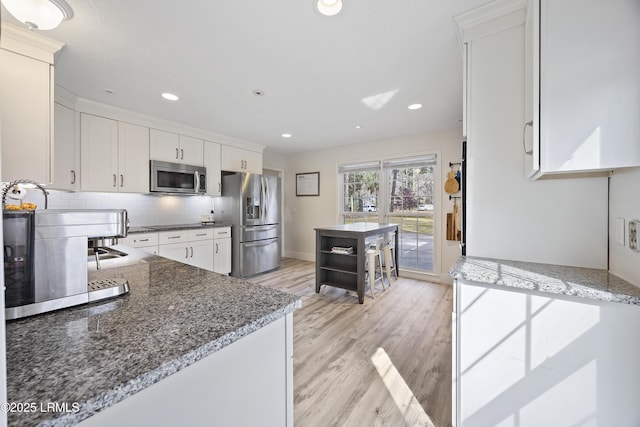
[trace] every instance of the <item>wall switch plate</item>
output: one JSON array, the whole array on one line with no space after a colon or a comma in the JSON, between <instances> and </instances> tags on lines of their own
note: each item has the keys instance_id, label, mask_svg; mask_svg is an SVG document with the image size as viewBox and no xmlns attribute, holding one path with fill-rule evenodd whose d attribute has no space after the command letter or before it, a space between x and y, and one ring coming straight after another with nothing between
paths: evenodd
<instances>
[{"instance_id":1,"label":"wall switch plate","mask_svg":"<svg viewBox=\"0 0 640 427\"><path fill-rule=\"evenodd\" d=\"M630 220L628 225L629 231L629 238L628 236L629 244L629 248L637 252L640 252L640 249L638 241L640 229L640 220Z\"/></svg>"},{"instance_id":2,"label":"wall switch plate","mask_svg":"<svg viewBox=\"0 0 640 427\"><path fill-rule=\"evenodd\" d=\"M617 217L615 225L615 237L616 243L622 246L626 245L625 244L625 222L624 218Z\"/></svg>"}]
</instances>

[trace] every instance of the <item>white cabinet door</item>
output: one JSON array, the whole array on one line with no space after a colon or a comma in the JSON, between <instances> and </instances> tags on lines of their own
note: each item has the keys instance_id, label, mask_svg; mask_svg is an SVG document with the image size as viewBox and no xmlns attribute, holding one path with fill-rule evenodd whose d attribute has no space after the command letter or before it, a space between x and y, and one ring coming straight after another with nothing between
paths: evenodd
<instances>
[{"instance_id":1,"label":"white cabinet door","mask_svg":"<svg viewBox=\"0 0 640 427\"><path fill-rule=\"evenodd\" d=\"M179 162L181 163L198 166L203 166L203 140L182 135L180 135L179 140L180 145L179 149L180 153Z\"/></svg>"},{"instance_id":2,"label":"white cabinet door","mask_svg":"<svg viewBox=\"0 0 640 427\"><path fill-rule=\"evenodd\" d=\"M193 241L189 243L189 264L201 268L211 271L214 271L214 244L213 240L201 240L199 241Z\"/></svg>"},{"instance_id":3,"label":"white cabinet door","mask_svg":"<svg viewBox=\"0 0 640 427\"><path fill-rule=\"evenodd\" d=\"M224 238L220 239L214 239L214 265L213 271L222 274L227 275L231 273L231 238Z\"/></svg>"},{"instance_id":4,"label":"white cabinet door","mask_svg":"<svg viewBox=\"0 0 640 427\"><path fill-rule=\"evenodd\" d=\"M221 169L227 171L244 172L244 150L234 147L222 145L221 150Z\"/></svg>"},{"instance_id":5,"label":"white cabinet door","mask_svg":"<svg viewBox=\"0 0 640 427\"><path fill-rule=\"evenodd\" d=\"M50 188L61 190L66 190L75 191L80 189L80 145L79 136L77 130L79 127L76 121L76 113L72 110L55 102L54 109L54 159L53 180Z\"/></svg>"},{"instance_id":6,"label":"white cabinet door","mask_svg":"<svg viewBox=\"0 0 640 427\"><path fill-rule=\"evenodd\" d=\"M159 254L160 256L184 263L189 263L189 254L190 256L189 248L187 243L174 243L170 244L159 244Z\"/></svg>"},{"instance_id":7,"label":"white cabinet door","mask_svg":"<svg viewBox=\"0 0 640 427\"><path fill-rule=\"evenodd\" d=\"M457 282L457 352L456 356L457 404L458 427L473 426L566 426L589 425L585 420L603 419L610 426L637 426L640 419L640 408L620 396L640 396L640 367L637 363L640 353L640 339L626 326L640 322L640 306L514 289L510 290ZM616 390L610 394L602 390ZM506 414L518 414L516 418Z\"/></svg>"},{"instance_id":8,"label":"white cabinet door","mask_svg":"<svg viewBox=\"0 0 640 427\"><path fill-rule=\"evenodd\" d=\"M262 154L257 152L252 151L230 146L222 145L221 152L221 169L226 171L245 172L262 174Z\"/></svg>"},{"instance_id":9,"label":"white cabinet door","mask_svg":"<svg viewBox=\"0 0 640 427\"><path fill-rule=\"evenodd\" d=\"M149 151L150 159L176 163L180 163L201 166L203 165L203 140L156 129L151 129L150 134L150 147Z\"/></svg>"},{"instance_id":10,"label":"white cabinet door","mask_svg":"<svg viewBox=\"0 0 640 427\"><path fill-rule=\"evenodd\" d=\"M122 192L145 193L149 192L149 128L122 122L118 122L118 127L118 191Z\"/></svg>"},{"instance_id":11,"label":"white cabinet door","mask_svg":"<svg viewBox=\"0 0 640 427\"><path fill-rule=\"evenodd\" d=\"M262 174L262 153L246 150L244 152L245 167L245 171L248 172L258 174Z\"/></svg>"},{"instance_id":12,"label":"white cabinet door","mask_svg":"<svg viewBox=\"0 0 640 427\"><path fill-rule=\"evenodd\" d=\"M540 118L539 122L540 142L540 161L542 174L607 170L640 165L640 103L638 99L640 87L640 13L637 2L625 0L612 0L605 2L594 0L540 0Z\"/></svg>"},{"instance_id":13,"label":"white cabinet door","mask_svg":"<svg viewBox=\"0 0 640 427\"><path fill-rule=\"evenodd\" d=\"M0 101L1 141L2 181L7 182L22 178L31 179L43 184L49 184L51 180L51 141L53 68L49 63L37 60L8 50L0 49Z\"/></svg>"},{"instance_id":14,"label":"white cabinet door","mask_svg":"<svg viewBox=\"0 0 640 427\"><path fill-rule=\"evenodd\" d=\"M118 135L118 123L114 120L82 113L80 117L81 121L81 190L86 191L94 191L113 192L117 191Z\"/></svg>"},{"instance_id":15,"label":"white cabinet door","mask_svg":"<svg viewBox=\"0 0 640 427\"><path fill-rule=\"evenodd\" d=\"M150 129L150 159L171 162L179 162L180 153L179 148L179 135L174 133L154 129Z\"/></svg>"},{"instance_id":16,"label":"white cabinet door","mask_svg":"<svg viewBox=\"0 0 640 427\"><path fill-rule=\"evenodd\" d=\"M204 165L206 169L207 177L207 195L212 196L221 196L221 145L217 143L208 141L204 141L203 154L204 152Z\"/></svg>"}]
</instances>

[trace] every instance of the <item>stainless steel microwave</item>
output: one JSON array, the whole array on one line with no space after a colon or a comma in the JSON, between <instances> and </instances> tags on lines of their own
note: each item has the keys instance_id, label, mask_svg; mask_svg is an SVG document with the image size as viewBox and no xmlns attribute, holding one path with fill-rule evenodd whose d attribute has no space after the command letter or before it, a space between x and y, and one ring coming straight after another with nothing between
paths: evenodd
<instances>
[{"instance_id":1,"label":"stainless steel microwave","mask_svg":"<svg viewBox=\"0 0 640 427\"><path fill-rule=\"evenodd\" d=\"M150 160L150 192L189 194L206 194L206 168L202 166L198 166L166 162L154 160Z\"/></svg>"}]
</instances>

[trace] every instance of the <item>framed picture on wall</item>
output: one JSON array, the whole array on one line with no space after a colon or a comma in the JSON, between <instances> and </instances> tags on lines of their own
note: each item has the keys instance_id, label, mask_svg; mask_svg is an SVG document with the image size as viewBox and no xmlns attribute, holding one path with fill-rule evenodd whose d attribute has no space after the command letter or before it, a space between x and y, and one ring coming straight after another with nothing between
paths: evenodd
<instances>
[{"instance_id":1,"label":"framed picture on wall","mask_svg":"<svg viewBox=\"0 0 640 427\"><path fill-rule=\"evenodd\" d=\"M310 173L296 173L296 196L319 196L319 172L314 172Z\"/></svg>"}]
</instances>

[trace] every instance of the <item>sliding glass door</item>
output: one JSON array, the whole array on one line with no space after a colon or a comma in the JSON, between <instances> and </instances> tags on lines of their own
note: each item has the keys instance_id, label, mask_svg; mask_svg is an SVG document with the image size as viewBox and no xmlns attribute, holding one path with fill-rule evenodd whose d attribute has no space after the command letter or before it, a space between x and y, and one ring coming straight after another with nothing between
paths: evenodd
<instances>
[{"instance_id":1,"label":"sliding glass door","mask_svg":"<svg viewBox=\"0 0 640 427\"><path fill-rule=\"evenodd\" d=\"M397 249L401 268L419 271L433 272L434 266L434 219L436 179L436 163L437 159L435 155L422 156L339 166L339 177L341 184L341 215L343 223L364 222L387 222L399 224L399 245Z\"/></svg>"}]
</instances>

